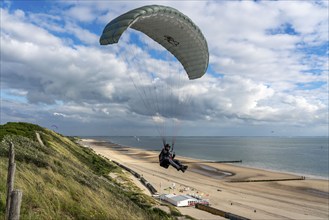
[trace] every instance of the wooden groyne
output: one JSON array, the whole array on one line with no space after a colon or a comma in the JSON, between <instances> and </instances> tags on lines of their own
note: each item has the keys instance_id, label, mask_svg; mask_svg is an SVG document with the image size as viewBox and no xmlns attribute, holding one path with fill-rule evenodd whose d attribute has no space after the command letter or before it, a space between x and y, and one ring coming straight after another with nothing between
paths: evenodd
<instances>
[{"instance_id":1,"label":"wooden groyne","mask_svg":"<svg viewBox=\"0 0 329 220\"><path fill-rule=\"evenodd\" d=\"M242 163L242 160L232 160L230 161L184 161L184 163Z\"/></svg>"},{"instance_id":2,"label":"wooden groyne","mask_svg":"<svg viewBox=\"0 0 329 220\"><path fill-rule=\"evenodd\" d=\"M273 179L267 179L251 180L236 180L226 181L229 182L234 183L249 182L268 182L283 181L290 181L301 180L305 180L305 178L303 175L302 177L294 178L289 178Z\"/></svg>"},{"instance_id":3,"label":"wooden groyne","mask_svg":"<svg viewBox=\"0 0 329 220\"><path fill-rule=\"evenodd\" d=\"M137 178L139 179L139 180L151 193L153 195L157 193L157 190L143 177L139 174L128 167L124 165L119 163L120 162L114 161L113 160L111 161L115 163L115 164L129 172Z\"/></svg>"},{"instance_id":4,"label":"wooden groyne","mask_svg":"<svg viewBox=\"0 0 329 220\"><path fill-rule=\"evenodd\" d=\"M215 215L218 215L231 220L249 220L249 219L238 215L220 210L206 205L201 204L197 204L196 203L195 208L205 211L206 211Z\"/></svg>"},{"instance_id":5,"label":"wooden groyne","mask_svg":"<svg viewBox=\"0 0 329 220\"><path fill-rule=\"evenodd\" d=\"M232 160L230 161L212 161L209 163L242 163L242 160Z\"/></svg>"}]
</instances>

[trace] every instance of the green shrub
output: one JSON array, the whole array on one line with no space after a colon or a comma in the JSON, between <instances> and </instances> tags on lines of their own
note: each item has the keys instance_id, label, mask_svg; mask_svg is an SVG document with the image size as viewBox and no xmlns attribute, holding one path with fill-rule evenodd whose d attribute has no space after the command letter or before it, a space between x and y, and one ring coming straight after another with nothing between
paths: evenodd
<instances>
[{"instance_id":1,"label":"green shrub","mask_svg":"<svg viewBox=\"0 0 329 220\"><path fill-rule=\"evenodd\" d=\"M4 125L0 125L0 141L2 141L5 136L8 135L16 135L26 137L28 138L36 141L35 131L40 131L44 130L43 128L37 125L32 124L28 123L20 122L8 122L8 123Z\"/></svg>"}]
</instances>

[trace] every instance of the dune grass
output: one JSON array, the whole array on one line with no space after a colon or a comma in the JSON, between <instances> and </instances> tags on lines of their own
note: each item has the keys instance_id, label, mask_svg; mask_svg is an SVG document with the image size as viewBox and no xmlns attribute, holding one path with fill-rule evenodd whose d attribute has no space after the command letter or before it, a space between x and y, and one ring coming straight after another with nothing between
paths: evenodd
<instances>
[{"instance_id":1,"label":"dune grass","mask_svg":"<svg viewBox=\"0 0 329 220\"><path fill-rule=\"evenodd\" d=\"M15 188L23 190L23 197L21 209L21 219L127 219L174 219L178 215L175 210L172 216L157 208L153 208L157 201L141 192L119 167L107 159L97 155L91 149L80 146L74 142L72 138L65 137L42 127L25 123L10 123L1 126L0 145L0 219L4 219L6 192L6 187L9 141L13 142L15 147L16 163ZM115 173L125 180L119 182L111 178L109 173ZM35 132L40 133L44 146L40 145L35 136Z\"/></svg>"}]
</instances>

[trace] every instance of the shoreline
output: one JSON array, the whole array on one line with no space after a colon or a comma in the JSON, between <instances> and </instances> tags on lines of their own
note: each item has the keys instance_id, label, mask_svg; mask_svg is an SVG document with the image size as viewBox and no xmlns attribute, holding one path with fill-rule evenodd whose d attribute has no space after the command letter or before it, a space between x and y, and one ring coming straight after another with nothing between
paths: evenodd
<instances>
[{"instance_id":1,"label":"shoreline","mask_svg":"<svg viewBox=\"0 0 329 220\"><path fill-rule=\"evenodd\" d=\"M329 177L320 176L307 174L300 173L294 172L283 170L277 170L268 168L258 167L246 165L241 165L243 167L254 169L258 169L271 172L275 172L287 174L298 176L305 177L307 179L322 180L329 181ZM240 166L239 165L235 165L238 166Z\"/></svg>"},{"instance_id":2,"label":"shoreline","mask_svg":"<svg viewBox=\"0 0 329 220\"><path fill-rule=\"evenodd\" d=\"M165 169L159 166L158 161L158 152L146 150L114 144L107 141L102 141L90 139L81 139L80 145L92 148L96 153L123 164L141 175L156 188L159 193L165 193L186 194L190 193L198 195L209 200L212 207L252 219L329 219L329 181L316 179L312 179L285 181L277 181L281 179L291 179L301 177L295 175L245 167L233 164L211 163L191 158L176 156L181 162L191 162L188 169L185 173L179 172L172 168ZM198 210L193 207L177 208L182 214L186 214L198 219L225 219L222 217L218 216ZM219 171L234 174L225 176L220 178L215 178ZM270 182L229 182L232 181L268 180L275 180Z\"/></svg>"},{"instance_id":3,"label":"shoreline","mask_svg":"<svg viewBox=\"0 0 329 220\"><path fill-rule=\"evenodd\" d=\"M271 172L279 173L296 176L300 177L304 177L308 179L321 180L329 181L329 177L308 174L295 172L284 170L280 170L262 167L259 167L246 164L243 164L243 160L241 163L225 163L231 165L240 167L266 171ZM94 139L90 138L81 138L84 140L90 140L98 142L103 142L108 143L114 146L110 146L121 151L129 151L126 149L136 149L136 150L152 152L158 153L161 151L153 150L149 150L132 146L128 146L115 143L110 141ZM180 158L184 158L188 161L191 160L204 163L217 163L213 160L207 160L191 157L180 156Z\"/></svg>"}]
</instances>

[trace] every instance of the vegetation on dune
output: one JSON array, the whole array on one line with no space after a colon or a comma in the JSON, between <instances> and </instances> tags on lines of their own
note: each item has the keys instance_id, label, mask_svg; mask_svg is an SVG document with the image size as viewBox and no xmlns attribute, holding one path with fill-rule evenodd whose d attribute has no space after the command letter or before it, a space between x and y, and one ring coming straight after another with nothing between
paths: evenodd
<instances>
[{"instance_id":1,"label":"vegetation on dune","mask_svg":"<svg viewBox=\"0 0 329 220\"><path fill-rule=\"evenodd\" d=\"M170 215L160 209L154 207L157 201L141 192L127 176L121 168L107 159L95 154L93 150L76 144L73 138L68 138L36 125L25 123L8 123L0 126L0 218L3 219L5 211L7 168L8 161L9 141L13 142L15 149L16 172L15 177L15 188L23 190L23 197L21 209L21 219L174 219L178 215L176 210ZM118 181L110 177L109 173L114 173L124 181ZM39 133L44 144L42 146L37 140L35 132Z\"/></svg>"},{"instance_id":2,"label":"vegetation on dune","mask_svg":"<svg viewBox=\"0 0 329 220\"><path fill-rule=\"evenodd\" d=\"M20 122L14 123L16 122L8 122L8 123L4 125L0 125L1 130L0 135L0 140L3 140L4 136L9 135L17 135L25 137L35 141L37 141L36 134L35 136L35 131L40 131L44 130L43 128L37 125L26 123Z\"/></svg>"}]
</instances>

